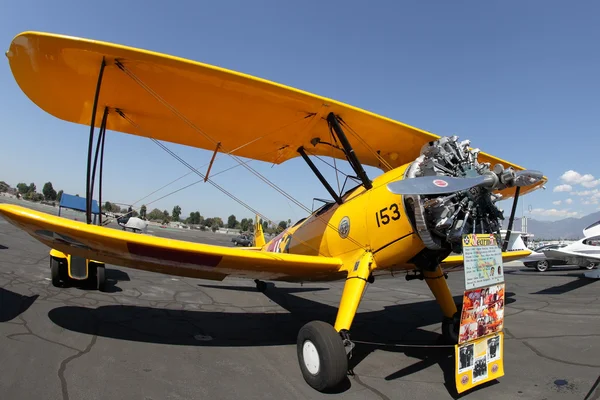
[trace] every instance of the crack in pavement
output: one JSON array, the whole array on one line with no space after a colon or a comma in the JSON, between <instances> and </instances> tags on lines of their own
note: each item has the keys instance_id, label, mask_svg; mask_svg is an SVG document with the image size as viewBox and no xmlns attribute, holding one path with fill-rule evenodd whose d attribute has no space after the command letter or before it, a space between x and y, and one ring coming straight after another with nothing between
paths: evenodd
<instances>
[{"instance_id":1,"label":"crack in pavement","mask_svg":"<svg viewBox=\"0 0 600 400\"><path fill-rule=\"evenodd\" d=\"M584 400L598 400L600 397L600 391L597 390L600 389L600 375L590 390L585 397ZM594 397L590 397L594 394L595 393Z\"/></svg>"},{"instance_id":2,"label":"crack in pavement","mask_svg":"<svg viewBox=\"0 0 600 400\"><path fill-rule=\"evenodd\" d=\"M569 365L586 367L593 368L599 368L600 366L600 365L597 365L581 363L572 362L558 359L544 354L538 350L532 345L525 341L521 342L537 355L540 357L553 361Z\"/></svg>"},{"instance_id":3,"label":"crack in pavement","mask_svg":"<svg viewBox=\"0 0 600 400\"><path fill-rule=\"evenodd\" d=\"M370 391L383 400L392 400L384 394L378 390L367 384L361 381L359 377L355 372L352 376L355 381L360 385L366 389Z\"/></svg>"},{"instance_id":4,"label":"crack in pavement","mask_svg":"<svg viewBox=\"0 0 600 400\"><path fill-rule=\"evenodd\" d=\"M33 332L29 326L28 327L28 323L21 314L17 318L23 322L20 326L24 326L27 332L16 333L7 335L6 338L9 339L19 341L13 338L15 337L29 335L39 338L41 340L54 344L79 352L80 350L76 348L68 346L68 345L45 338Z\"/></svg>"},{"instance_id":5,"label":"crack in pavement","mask_svg":"<svg viewBox=\"0 0 600 400\"><path fill-rule=\"evenodd\" d=\"M534 339L550 339L559 338L580 337L600 337L600 334L566 334L566 335L544 336L537 336L521 337L517 337L513 335L512 334L512 338L519 340Z\"/></svg>"},{"instance_id":6,"label":"crack in pavement","mask_svg":"<svg viewBox=\"0 0 600 400\"><path fill-rule=\"evenodd\" d=\"M78 351L78 353L63 360L61 363L57 374L60 380L63 400L69 400L69 396L67 383L64 374L68 363L90 352L90 351L96 342L97 338L97 335L93 335L92 339L86 348L82 351Z\"/></svg>"}]
</instances>

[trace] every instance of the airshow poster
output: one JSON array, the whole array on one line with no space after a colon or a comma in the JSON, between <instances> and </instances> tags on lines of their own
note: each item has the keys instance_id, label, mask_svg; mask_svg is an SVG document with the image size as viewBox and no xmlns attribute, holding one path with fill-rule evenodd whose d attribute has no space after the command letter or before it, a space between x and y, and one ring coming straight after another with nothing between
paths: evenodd
<instances>
[{"instance_id":1,"label":"airshow poster","mask_svg":"<svg viewBox=\"0 0 600 400\"><path fill-rule=\"evenodd\" d=\"M504 375L503 360L503 333L500 332L494 335L485 337L456 347L455 355L456 363L456 386L458 394L485 382L498 378Z\"/></svg>"},{"instance_id":2,"label":"airshow poster","mask_svg":"<svg viewBox=\"0 0 600 400\"><path fill-rule=\"evenodd\" d=\"M504 274L502 260L502 253L499 244L499 237L493 234L470 234L463 236L463 249L465 282L465 286L467 290L500 283L504 282Z\"/></svg>"},{"instance_id":3,"label":"airshow poster","mask_svg":"<svg viewBox=\"0 0 600 400\"><path fill-rule=\"evenodd\" d=\"M470 290L464 292L459 334L459 344L478 339L488 335L500 332L503 328L504 316L505 288L504 284L500 284L487 287Z\"/></svg>"}]
</instances>

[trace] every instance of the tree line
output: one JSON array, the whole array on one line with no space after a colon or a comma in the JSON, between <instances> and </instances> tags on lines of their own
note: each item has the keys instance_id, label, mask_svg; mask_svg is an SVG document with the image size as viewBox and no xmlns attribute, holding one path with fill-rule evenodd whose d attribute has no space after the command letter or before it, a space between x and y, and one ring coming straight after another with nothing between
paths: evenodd
<instances>
[{"instance_id":1,"label":"tree line","mask_svg":"<svg viewBox=\"0 0 600 400\"><path fill-rule=\"evenodd\" d=\"M205 217L201 215L199 211L190 212L189 216L185 219L181 219L182 208L178 205L174 206L170 214L167 209L163 210L155 208L148 213L146 204L141 206L139 212L131 207L122 207L110 201L106 201L101 207L102 211L117 214L123 214L165 224L172 222L179 222L200 227L200 229L205 230L209 229L215 231L221 228L225 228L239 230L242 232L254 232L254 218L243 218L240 220L233 214L229 216L226 223L219 217ZM21 196L25 200L35 201L60 202L64 190L56 191L51 182L46 182L43 187L41 193L38 193L35 183L27 184L23 182L18 183L14 189L4 181L0 181L0 192L8 192L12 194ZM280 221L277 225L261 219L260 222L265 233L274 234L282 231L291 225L291 220Z\"/></svg>"},{"instance_id":2,"label":"tree line","mask_svg":"<svg viewBox=\"0 0 600 400\"><path fill-rule=\"evenodd\" d=\"M223 228L238 230L242 232L254 232L254 218L243 218L240 220L233 214L229 216L226 223L219 217L203 217L199 211L192 211L186 219L181 218L182 208L178 205L174 206L170 214L167 209L163 210L155 208L148 213L146 205L141 205L139 214L132 209L131 216L138 216L143 219L159 222L166 224L170 222L180 222L185 224L198 226L203 230L209 229L213 231ZM291 225L291 220L285 221L281 221L276 225L260 219L264 233L278 233L285 229Z\"/></svg>"},{"instance_id":3,"label":"tree line","mask_svg":"<svg viewBox=\"0 0 600 400\"><path fill-rule=\"evenodd\" d=\"M52 182L46 182L43 187L41 193L37 192L37 187L33 182L29 184L22 182L18 183L14 189L4 181L0 181L0 193L5 192L19 196L24 199L37 202L44 201L60 201L63 191L61 190L57 192L53 187Z\"/></svg>"}]
</instances>

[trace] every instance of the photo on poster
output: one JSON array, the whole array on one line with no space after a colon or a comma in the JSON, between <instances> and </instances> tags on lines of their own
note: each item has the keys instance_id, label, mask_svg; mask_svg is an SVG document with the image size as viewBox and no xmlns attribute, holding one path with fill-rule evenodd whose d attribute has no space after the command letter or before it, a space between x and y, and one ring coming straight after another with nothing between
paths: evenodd
<instances>
[{"instance_id":1,"label":"photo on poster","mask_svg":"<svg viewBox=\"0 0 600 400\"><path fill-rule=\"evenodd\" d=\"M483 356L478 358L474 360L474 365L472 375L473 376L472 380L474 383L483 380L487 378L488 374L488 372L486 356Z\"/></svg>"},{"instance_id":2,"label":"photo on poster","mask_svg":"<svg viewBox=\"0 0 600 400\"><path fill-rule=\"evenodd\" d=\"M502 253L499 244L498 238L492 234L470 234L463 237L463 248L465 283L465 287L467 290L500 283L504 283L504 275L502 257Z\"/></svg>"},{"instance_id":3,"label":"photo on poster","mask_svg":"<svg viewBox=\"0 0 600 400\"><path fill-rule=\"evenodd\" d=\"M465 371L473 369L474 361L474 344L471 343L466 345L459 348L459 362L458 373L462 373Z\"/></svg>"},{"instance_id":4,"label":"photo on poster","mask_svg":"<svg viewBox=\"0 0 600 400\"><path fill-rule=\"evenodd\" d=\"M487 287L465 291L463 298L463 305L459 333L459 343L463 343L474 340L481 337L501 331L503 327L504 305L504 284L500 284Z\"/></svg>"},{"instance_id":5,"label":"photo on poster","mask_svg":"<svg viewBox=\"0 0 600 400\"><path fill-rule=\"evenodd\" d=\"M500 337L498 336L494 336L496 337L492 337L487 340L487 352L488 362L497 361L500 357L501 352L500 345Z\"/></svg>"}]
</instances>

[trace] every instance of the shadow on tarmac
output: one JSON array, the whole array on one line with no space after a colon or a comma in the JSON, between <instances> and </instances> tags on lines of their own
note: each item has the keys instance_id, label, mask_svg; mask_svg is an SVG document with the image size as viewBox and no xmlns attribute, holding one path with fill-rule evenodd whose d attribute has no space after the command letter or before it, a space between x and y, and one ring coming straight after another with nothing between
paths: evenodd
<instances>
[{"instance_id":1,"label":"shadow on tarmac","mask_svg":"<svg viewBox=\"0 0 600 400\"><path fill-rule=\"evenodd\" d=\"M51 310L48 315L54 323L65 329L86 334L131 341L182 346L214 346L223 347L291 345L296 343L298 331L306 323L317 319L333 324L337 313L337 307L292 295L296 293L320 292L328 288L278 288L268 282L264 295L289 313L265 312L241 313L206 311L189 311L125 305L103 306L95 309L76 306L63 306ZM351 332L351 340L389 344L385 346L360 343L356 345L349 363L350 376L355 367L370 354L376 350L393 351L421 361L387 376L386 380L398 379L429 367L437 365L444 373L446 387L453 397L458 398L455 387L454 347L425 347L441 343L442 335L421 328L434 324L441 324L442 314L436 300L388 306L382 310L358 312L354 320ZM198 285L207 288L236 291L257 292L254 287ZM347 378L333 393L339 393L347 390L351 385ZM506 305L514 302L514 293L508 292L506 296ZM393 344L424 344L418 348L403 347ZM462 302L462 295L454 298L458 305Z\"/></svg>"},{"instance_id":2,"label":"shadow on tarmac","mask_svg":"<svg viewBox=\"0 0 600 400\"><path fill-rule=\"evenodd\" d=\"M38 295L28 296L21 295L3 288L0 288L0 323L10 321L22 314L33 304L38 297Z\"/></svg>"}]
</instances>

